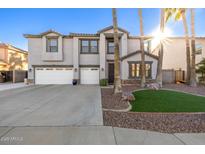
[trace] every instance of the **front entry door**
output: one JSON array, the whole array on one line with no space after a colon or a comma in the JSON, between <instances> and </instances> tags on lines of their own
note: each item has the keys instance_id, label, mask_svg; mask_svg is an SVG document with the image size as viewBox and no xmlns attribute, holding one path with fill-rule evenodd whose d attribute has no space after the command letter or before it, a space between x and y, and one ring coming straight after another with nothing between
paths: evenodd
<instances>
[{"instance_id":1,"label":"front entry door","mask_svg":"<svg viewBox=\"0 0 205 154\"><path fill-rule=\"evenodd\" d=\"M108 82L109 84L113 84L114 82L114 63L109 63L108 66Z\"/></svg>"}]
</instances>

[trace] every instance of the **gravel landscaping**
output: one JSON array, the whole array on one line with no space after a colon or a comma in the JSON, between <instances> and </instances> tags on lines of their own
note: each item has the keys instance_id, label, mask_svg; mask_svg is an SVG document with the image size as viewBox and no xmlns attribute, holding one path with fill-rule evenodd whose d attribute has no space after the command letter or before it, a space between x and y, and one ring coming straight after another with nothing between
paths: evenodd
<instances>
[{"instance_id":1,"label":"gravel landscaping","mask_svg":"<svg viewBox=\"0 0 205 154\"><path fill-rule=\"evenodd\" d=\"M125 109L129 107L128 103L124 101L122 101L121 96L123 95L119 94L113 94L113 89L111 88L101 88L102 104L103 109L105 109L120 110Z\"/></svg>"},{"instance_id":2,"label":"gravel landscaping","mask_svg":"<svg viewBox=\"0 0 205 154\"><path fill-rule=\"evenodd\" d=\"M103 111L104 125L109 126L128 128L141 129L146 130L150 130L169 133L173 133L188 132L186 133L195 132L205 132L205 112L197 113L177 113L145 112L125 112ZM120 102L121 95L112 95L112 88L102 88L102 104L103 108L110 109L108 108L120 109L127 108L127 104ZM182 84L178 85L174 84L166 84L162 88L176 90L194 94L203 95L205 96L205 86L199 86L195 88L187 86ZM140 89L138 85L127 85L123 87L123 92L131 92Z\"/></svg>"},{"instance_id":3,"label":"gravel landscaping","mask_svg":"<svg viewBox=\"0 0 205 154\"><path fill-rule=\"evenodd\" d=\"M145 130L156 131L166 133L192 133L205 132L205 114L203 113L160 113L140 112L122 112L104 111L103 113L104 125L107 126L120 127L127 128L131 128Z\"/></svg>"},{"instance_id":4,"label":"gravel landscaping","mask_svg":"<svg viewBox=\"0 0 205 154\"><path fill-rule=\"evenodd\" d=\"M205 96L205 86L203 85L199 85L196 87L191 87L184 84L167 84L163 85L163 88L176 90L185 92L194 94L201 95Z\"/></svg>"}]
</instances>

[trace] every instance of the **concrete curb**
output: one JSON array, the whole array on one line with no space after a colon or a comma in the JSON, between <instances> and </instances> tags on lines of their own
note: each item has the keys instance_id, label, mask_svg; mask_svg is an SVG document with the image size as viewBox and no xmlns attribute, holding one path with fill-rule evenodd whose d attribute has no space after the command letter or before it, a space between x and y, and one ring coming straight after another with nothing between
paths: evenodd
<instances>
[{"instance_id":1,"label":"concrete curb","mask_svg":"<svg viewBox=\"0 0 205 154\"><path fill-rule=\"evenodd\" d=\"M120 112L127 112L131 110L132 108L132 107L130 103L131 102L127 102L128 106L126 109L118 109L120 110L114 109L107 109L103 108L103 111L107 111Z\"/></svg>"}]
</instances>

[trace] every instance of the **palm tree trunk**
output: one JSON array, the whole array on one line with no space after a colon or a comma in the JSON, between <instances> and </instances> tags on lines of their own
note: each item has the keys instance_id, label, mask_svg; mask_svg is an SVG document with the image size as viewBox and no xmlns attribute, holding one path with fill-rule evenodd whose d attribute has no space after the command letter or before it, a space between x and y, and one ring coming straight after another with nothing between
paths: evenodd
<instances>
[{"instance_id":1,"label":"palm tree trunk","mask_svg":"<svg viewBox=\"0 0 205 154\"><path fill-rule=\"evenodd\" d=\"M163 46L162 39L160 42L160 46L159 55L157 69L157 75L156 80L160 87L161 89L162 87L162 72L163 56ZM161 15L160 28L160 32L163 33L164 33L165 21L165 10L163 9L161 9Z\"/></svg>"},{"instance_id":2,"label":"palm tree trunk","mask_svg":"<svg viewBox=\"0 0 205 154\"><path fill-rule=\"evenodd\" d=\"M195 17L195 13L194 9L191 9L191 47L192 51L191 58L192 59L191 66L191 71L190 82L190 86L195 87L197 86L196 80L196 76L195 61L195 22L194 24Z\"/></svg>"},{"instance_id":3,"label":"palm tree trunk","mask_svg":"<svg viewBox=\"0 0 205 154\"><path fill-rule=\"evenodd\" d=\"M184 10L181 12L183 23L185 34L186 51L186 69L187 67L186 76L186 80L187 84L190 84L190 76L191 72L190 67L191 67L190 60L190 44L189 40L188 27L185 14L185 10Z\"/></svg>"},{"instance_id":4,"label":"palm tree trunk","mask_svg":"<svg viewBox=\"0 0 205 154\"><path fill-rule=\"evenodd\" d=\"M138 11L138 13L140 21L140 36L141 34L140 41L141 57L141 87L144 88L145 86L146 79L145 76L145 60L144 45L144 40L143 36L144 38L143 24L142 9L139 8Z\"/></svg>"},{"instance_id":5,"label":"palm tree trunk","mask_svg":"<svg viewBox=\"0 0 205 154\"><path fill-rule=\"evenodd\" d=\"M114 35L114 94L119 93L123 92L122 91L121 81L120 76L120 66L119 51L119 43L118 32L117 17L116 10L114 7L112 10L113 23Z\"/></svg>"}]
</instances>

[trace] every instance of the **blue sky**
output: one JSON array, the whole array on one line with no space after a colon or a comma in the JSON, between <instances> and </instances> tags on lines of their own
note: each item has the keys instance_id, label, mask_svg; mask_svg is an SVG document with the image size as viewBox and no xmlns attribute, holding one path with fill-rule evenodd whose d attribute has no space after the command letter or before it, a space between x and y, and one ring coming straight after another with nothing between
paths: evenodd
<instances>
[{"instance_id":1,"label":"blue sky","mask_svg":"<svg viewBox=\"0 0 205 154\"><path fill-rule=\"evenodd\" d=\"M27 41L22 35L26 33L37 34L43 32L49 29L53 29L63 34L69 34L70 32L95 33L100 29L112 25L112 18L111 9L0 9L0 17L1 21L0 26L0 41L2 42L9 43L15 46L19 47L23 49L27 49ZM137 12L137 9L118 9L118 25L123 28L129 31L131 35L139 35L139 20ZM159 26L160 14L160 9L143 9L144 27L145 34L150 34ZM197 36L205 36L205 9L196 9L196 24L195 24ZM183 36L184 32L182 22L175 22L174 23L172 19L167 25L168 28L171 29L173 36ZM188 23L190 23L190 17L189 12L187 15Z\"/></svg>"}]
</instances>

